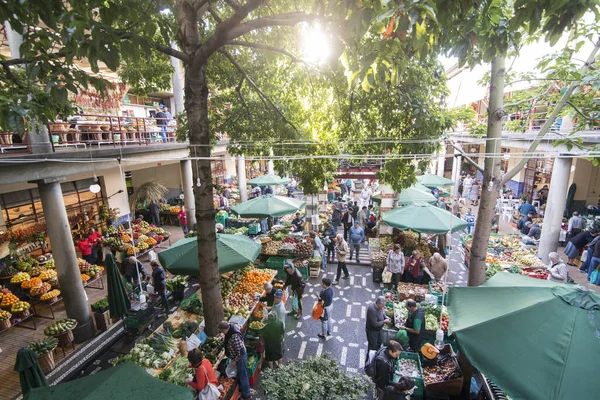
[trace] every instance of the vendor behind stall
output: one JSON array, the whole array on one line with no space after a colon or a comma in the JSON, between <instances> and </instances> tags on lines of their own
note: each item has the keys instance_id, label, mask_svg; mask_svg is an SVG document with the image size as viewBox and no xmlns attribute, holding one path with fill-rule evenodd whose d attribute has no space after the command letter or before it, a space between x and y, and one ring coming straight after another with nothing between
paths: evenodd
<instances>
[{"instance_id":1,"label":"vendor behind stall","mask_svg":"<svg viewBox=\"0 0 600 400\"><path fill-rule=\"evenodd\" d=\"M297 211L296 216L292 221L292 225L294 226L294 231L298 232L302 232L304 229L304 220L299 212L298 213Z\"/></svg>"},{"instance_id":2,"label":"vendor behind stall","mask_svg":"<svg viewBox=\"0 0 600 400\"><path fill-rule=\"evenodd\" d=\"M272 307L274 302L275 291L272 284L268 282L264 284L265 296L259 297L259 301L261 302L265 302L267 303L267 307Z\"/></svg>"},{"instance_id":3,"label":"vendor behind stall","mask_svg":"<svg viewBox=\"0 0 600 400\"><path fill-rule=\"evenodd\" d=\"M139 285L138 276L138 272L140 277L145 280L147 274L142 264L136 257L132 256L127 258L123 264L124 274L126 280L133 286Z\"/></svg>"},{"instance_id":4,"label":"vendor behind stall","mask_svg":"<svg viewBox=\"0 0 600 400\"><path fill-rule=\"evenodd\" d=\"M409 313L408 317L405 324L405 327L401 328L407 331L409 339L409 345L413 352L417 353L421 347L421 344L423 340L425 325L423 310L419 307L415 300L410 299L406 301L406 307Z\"/></svg>"}]
</instances>

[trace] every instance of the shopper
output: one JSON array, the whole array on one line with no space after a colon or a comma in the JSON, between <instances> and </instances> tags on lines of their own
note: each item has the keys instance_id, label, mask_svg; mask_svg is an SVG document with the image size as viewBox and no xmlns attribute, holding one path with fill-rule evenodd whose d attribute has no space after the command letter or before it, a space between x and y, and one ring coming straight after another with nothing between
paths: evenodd
<instances>
[{"instance_id":1,"label":"shopper","mask_svg":"<svg viewBox=\"0 0 600 400\"><path fill-rule=\"evenodd\" d=\"M423 280L423 276L425 272L426 266L421 254L418 250L414 250L406 263L404 274L404 281L408 282L421 284Z\"/></svg>"},{"instance_id":2,"label":"shopper","mask_svg":"<svg viewBox=\"0 0 600 400\"><path fill-rule=\"evenodd\" d=\"M384 324L388 324L392 321L384 315L383 309L385 308L385 299L383 296L379 296L374 303L368 306L366 316L366 327L365 327L368 344L368 351L373 350L378 350L382 344L382 336L381 332Z\"/></svg>"},{"instance_id":3,"label":"shopper","mask_svg":"<svg viewBox=\"0 0 600 400\"><path fill-rule=\"evenodd\" d=\"M138 277L142 277L145 281L147 274L142 264L136 257L132 256L125 260L123 267L124 267L124 275L126 280L134 287L139 285L139 281Z\"/></svg>"},{"instance_id":4,"label":"shopper","mask_svg":"<svg viewBox=\"0 0 600 400\"><path fill-rule=\"evenodd\" d=\"M204 357L201 349L196 348L189 351L187 358L190 363L189 367L195 369L193 377L187 384L199 392L209 392L207 387L210 383L216 387L218 386L218 381L215 375L211 361Z\"/></svg>"},{"instance_id":5,"label":"shopper","mask_svg":"<svg viewBox=\"0 0 600 400\"><path fill-rule=\"evenodd\" d=\"M394 376L396 369L397 360L402 350L401 344L391 339L386 348L377 354L375 360L375 373L374 382L376 386L378 400L402 400L410 398L412 391L415 386L415 381L411 378L402 376L397 383L394 383Z\"/></svg>"},{"instance_id":6,"label":"shopper","mask_svg":"<svg viewBox=\"0 0 600 400\"><path fill-rule=\"evenodd\" d=\"M259 302L264 303L266 302L267 306L268 307L272 307L274 303L275 290L274 289L272 284L268 282L266 283L265 283L263 287L264 287L265 295L263 296L258 295Z\"/></svg>"},{"instance_id":7,"label":"shopper","mask_svg":"<svg viewBox=\"0 0 600 400\"><path fill-rule=\"evenodd\" d=\"M366 228L367 220L367 207L365 206L363 206L361 210L357 213L357 216L358 222L363 230Z\"/></svg>"},{"instance_id":8,"label":"shopper","mask_svg":"<svg viewBox=\"0 0 600 400\"><path fill-rule=\"evenodd\" d=\"M101 244L103 236L97 232L96 232L95 228L91 227L88 231L88 239L91 249L92 253L91 254L92 264L98 264L102 260L98 258L101 253Z\"/></svg>"},{"instance_id":9,"label":"shopper","mask_svg":"<svg viewBox=\"0 0 600 400\"><path fill-rule=\"evenodd\" d=\"M569 219L567 232L568 238L575 236L581 232L582 232L585 227L585 220L581 217L577 211L575 211L574 213L573 211L573 216Z\"/></svg>"},{"instance_id":10,"label":"shopper","mask_svg":"<svg viewBox=\"0 0 600 400\"><path fill-rule=\"evenodd\" d=\"M590 276L592 270L589 270L590 268L594 252L596 243L600 240L600 235L598 236L597 236L588 244L587 255L585 262L584 261L579 269L580 273L581 272L587 273L589 278L589 274Z\"/></svg>"},{"instance_id":11,"label":"shopper","mask_svg":"<svg viewBox=\"0 0 600 400\"><path fill-rule=\"evenodd\" d=\"M350 229L354 226L354 219L352 215L353 210L351 206L349 205L343 215L341 221L343 225L344 231L344 239L348 241L348 233Z\"/></svg>"},{"instance_id":12,"label":"shopper","mask_svg":"<svg viewBox=\"0 0 600 400\"><path fill-rule=\"evenodd\" d=\"M402 275L404 271L405 261L404 255L401 247L399 244L395 244L392 250L389 251L387 258L387 271L392 273L391 284L394 289L402 279Z\"/></svg>"},{"instance_id":13,"label":"shopper","mask_svg":"<svg viewBox=\"0 0 600 400\"><path fill-rule=\"evenodd\" d=\"M463 182L463 186L462 197L468 199L470 196L471 188L473 184L473 179L469 173L464 180Z\"/></svg>"},{"instance_id":14,"label":"shopper","mask_svg":"<svg viewBox=\"0 0 600 400\"><path fill-rule=\"evenodd\" d=\"M275 362L280 366L282 365L283 351L283 345L285 330L284 324L278 319L276 314L270 313L267 318L267 323L260 332L264 340L265 346L265 358L270 368L273 368Z\"/></svg>"},{"instance_id":15,"label":"shopper","mask_svg":"<svg viewBox=\"0 0 600 400\"><path fill-rule=\"evenodd\" d=\"M578 234L570 240L564 250L564 254L568 257L568 265L575 266L574 262L579 255L584 246L591 242L598 234L597 232L592 233L592 231L588 230Z\"/></svg>"},{"instance_id":16,"label":"shopper","mask_svg":"<svg viewBox=\"0 0 600 400\"><path fill-rule=\"evenodd\" d=\"M350 258L352 261L354 250L356 253L356 262L360 264L360 250L361 244L365 238L364 230L356 220L354 226L350 229L349 234Z\"/></svg>"},{"instance_id":17,"label":"shopper","mask_svg":"<svg viewBox=\"0 0 600 400\"><path fill-rule=\"evenodd\" d=\"M186 213L185 206L181 205L181 210L178 214L179 222L182 229L184 235L188 235L187 215Z\"/></svg>"},{"instance_id":18,"label":"shopper","mask_svg":"<svg viewBox=\"0 0 600 400\"><path fill-rule=\"evenodd\" d=\"M162 109L156 108L156 115L155 113L156 124L160 129L160 134L163 142L166 143L167 141L167 131L168 119L167 115L164 111L164 107L162 111L160 110Z\"/></svg>"},{"instance_id":19,"label":"shopper","mask_svg":"<svg viewBox=\"0 0 600 400\"><path fill-rule=\"evenodd\" d=\"M83 259L87 261L88 263L93 264L93 259L91 246L89 242L89 236L85 233L78 242L78 248L80 251Z\"/></svg>"},{"instance_id":20,"label":"shopper","mask_svg":"<svg viewBox=\"0 0 600 400\"><path fill-rule=\"evenodd\" d=\"M302 298L305 288L306 283L304 281L301 272L291 264L287 263L284 268L287 274L286 276L286 280L284 284L284 289L290 286L292 290L292 295L297 297L298 306L297 310L293 310L287 315L296 315L297 320L301 318L303 309L302 304Z\"/></svg>"},{"instance_id":21,"label":"shopper","mask_svg":"<svg viewBox=\"0 0 600 400\"><path fill-rule=\"evenodd\" d=\"M452 240L450 232L447 232L449 233L438 235L437 236L437 247L439 252L443 258L445 258L449 255L450 247L451 240Z\"/></svg>"},{"instance_id":22,"label":"shopper","mask_svg":"<svg viewBox=\"0 0 600 400\"><path fill-rule=\"evenodd\" d=\"M526 226L528 230L527 236L535 240L539 240L541 236L541 229L539 225L531 222L532 221L526 222Z\"/></svg>"},{"instance_id":23,"label":"shopper","mask_svg":"<svg viewBox=\"0 0 600 400\"><path fill-rule=\"evenodd\" d=\"M549 274L547 279L551 281L563 283L567 283L568 279L568 269L560 257L558 253L554 252L549 254L550 264L548 267ZM597 260L600 262L600 259Z\"/></svg>"},{"instance_id":24,"label":"shopper","mask_svg":"<svg viewBox=\"0 0 600 400\"><path fill-rule=\"evenodd\" d=\"M529 231L529 227L527 225L528 222L532 222L533 220L533 213L528 213L528 214L521 216L521 217L517 223L517 229L519 229L523 235L527 235Z\"/></svg>"},{"instance_id":25,"label":"shopper","mask_svg":"<svg viewBox=\"0 0 600 400\"><path fill-rule=\"evenodd\" d=\"M407 331L409 340L409 344L412 352L419 353L424 334L425 324L424 312L418 305L415 300L408 299L405 306L409 313L405 325L402 329Z\"/></svg>"},{"instance_id":26,"label":"shopper","mask_svg":"<svg viewBox=\"0 0 600 400\"><path fill-rule=\"evenodd\" d=\"M224 335L225 335L224 344L226 356L230 359L230 363L235 363L237 372L236 380L239 386L242 399L250 399L250 386L246 367L247 359L247 352L245 347L243 335L237 325L223 321L218 324L218 331Z\"/></svg>"},{"instance_id":27,"label":"shopper","mask_svg":"<svg viewBox=\"0 0 600 400\"><path fill-rule=\"evenodd\" d=\"M332 224L335 228L337 231L337 229L341 224L342 213L341 212L341 206L337 201L335 202L334 203L334 208L332 214L332 219L331 217Z\"/></svg>"},{"instance_id":28,"label":"shopper","mask_svg":"<svg viewBox=\"0 0 600 400\"><path fill-rule=\"evenodd\" d=\"M319 237L317 232L311 230L310 235L310 236L314 243L314 246L315 252L318 252L322 259L321 269L325 271L327 264L327 258L325 252L325 247L323 243L321 241Z\"/></svg>"},{"instance_id":29,"label":"shopper","mask_svg":"<svg viewBox=\"0 0 600 400\"><path fill-rule=\"evenodd\" d=\"M479 181L475 180L472 185L469 193L471 205L477 206L478 204L479 194L480 188Z\"/></svg>"},{"instance_id":30,"label":"shopper","mask_svg":"<svg viewBox=\"0 0 600 400\"><path fill-rule=\"evenodd\" d=\"M466 213L463 219L467 224L466 233L469 234L474 234L474 228L476 217L472 212L472 208L468 208Z\"/></svg>"},{"instance_id":31,"label":"shopper","mask_svg":"<svg viewBox=\"0 0 600 400\"><path fill-rule=\"evenodd\" d=\"M448 265L446 260L442 257L440 253L435 252L432 256L429 261L429 266L428 270L429 270L431 274L430 276L432 280L443 281L445 280L448 269Z\"/></svg>"},{"instance_id":32,"label":"shopper","mask_svg":"<svg viewBox=\"0 0 600 400\"><path fill-rule=\"evenodd\" d=\"M337 229L332 226L326 221L323 225L324 225L323 237L324 237L326 249L327 249L327 253L326 262L333 262L335 259L335 238L337 234Z\"/></svg>"},{"instance_id":33,"label":"shopper","mask_svg":"<svg viewBox=\"0 0 600 400\"><path fill-rule=\"evenodd\" d=\"M283 301L283 292L281 289L277 289L274 294L274 299L273 306L270 313L276 315L277 319L282 322L284 328L285 330L285 323L286 315L288 314L285 308L285 305Z\"/></svg>"},{"instance_id":34,"label":"shopper","mask_svg":"<svg viewBox=\"0 0 600 400\"><path fill-rule=\"evenodd\" d=\"M519 207L519 211L521 216L527 215L530 213L534 214L533 215L537 214L537 211L533 205L528 201L527 201Z\"/></svg>"},{"instance_id":35,"label":"shopper","mask_svg":"<svg viewBox=\"0 0 600 400\"><path fill-rule=\"evenodd\" d=\"M332 318L333 300L333 290L331 286L333 284L329 278L322 278L322 291L318 295L319 301L321 301L324 309L322 316L320 317L321 325L321 333L317 335L319 338L324 339L328 336L331 336L333 322Z\"/></svg>"},{"instance_id":36,"label":"shopper","mask_svg":"<svg viewBox=\"0 0 600 400\"><path fill-rule=\"evenodd\" d=\"M160 209L159 205L155 202L154 201L150 203L149 207L151 220L151 224L155 225L155 226L159 227L161 226L160 217Z\"/></svg>"},{"instance_id":37,"label":"shopper","mask_svg":"<svg viewBox=\"0 0 600 400\"><path fill-rule=\"evenodd\" d=\"M161 298L164 309L164 314L168 316L169 310L169 304L166 291L166 280L165 273L163 267L159 264L157 260L153 260L150 265L152 269L152 278L154 290Z\"/></svg>"},{"instance_id":38,"label":"shopper","mask_svg":"<svg viewBox=\"0 0 600 400\"><path fill-rule=\"evenodd\" d=\"M344 239L341 234L337 234L336 239L336 253L338 260L336 278L332 285L337 285L341 276L342 270L344 273L344 279L349 279L349 273L346 264L346 258L349 251L349 248L347 243Z\"/></svg>"},{"instance_id":39,"label":"shopper","mask_svg":"<svg viewBox=\"0 0 600 400\"><path fill-rule=\"evenodd\" d=\"M369 205L371 196L371 194L370 190L368 186L364 186L360 194L361 207L365 208Z\"/></svg>"}]
</instances>

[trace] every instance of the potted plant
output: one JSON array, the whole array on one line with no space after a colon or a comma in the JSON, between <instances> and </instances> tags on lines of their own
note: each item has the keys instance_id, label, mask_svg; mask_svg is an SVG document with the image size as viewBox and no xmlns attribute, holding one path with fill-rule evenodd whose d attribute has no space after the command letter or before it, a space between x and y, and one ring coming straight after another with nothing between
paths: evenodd
<instances>
[{"instance_id":1,"label":"potted plant","mask_svg":"<svg viewBox=\"0 0 600 400\"><path fill-rule=\"evenodd\" d=\"M93 311L97 329L101 331L106 331L110 327L112 323L110 317L108 298L104 298L92 304L91 307L92 311Z\"/></svg>"},{"instance_id":2,"label":"potted plant","mask_svg":"<svg viewBox=\"0 0 600 400\"><path fill-rule=\"evenodd\" d=\"M33 351L37 355L37 359L41 369L46 375L53 370L55 366L55 363L53 357L53 351L58 344L58 339L54 337L46 337L43 339L39 340L29 343L28 348Z\"/></svg>"},{"instance_id":3,"label":"potted plant","mask_svg":"<svg viewBox=\"0 0 600 400\"><path fill-rule=\"evenodd\" d=\"M187 281L185 276L178 276L172 279L171 279L166 282L167 289L172 292L174 300L179 301L183 300L184 296L184 292L187 286Z\"/></svg>"}]
</instances>

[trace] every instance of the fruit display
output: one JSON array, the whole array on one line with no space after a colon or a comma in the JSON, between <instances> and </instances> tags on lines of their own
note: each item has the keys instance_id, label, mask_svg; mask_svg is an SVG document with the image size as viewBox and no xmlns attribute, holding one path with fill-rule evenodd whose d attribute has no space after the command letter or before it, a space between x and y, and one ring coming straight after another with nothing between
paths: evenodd
<instances>
[{"instance_id":1,"label":"fruit display","mask_svg":"<svg viewBox=\"0 0 600 400\"><path fill-rule=\"evenodd\" d=\"M261 237L263 238L259 238L260 243L263 244L267 243L273 240L271 239L273 238L267 237Z\"/></svg>"},{"instance_id":2,"label":"fruit display","mask_svg":"<svg viewBox=\"0 0 600 400\"><path fill-rule=\"evenodd\" d=\"M232 273L221 276L220 281L220 285L223 299L237 286L237 285L241 280L245 273L255 268L252 264L248 264L247 266L241 269L237 270Z\"/></svg>"},{"instance_id":3,"label":"fruit display","mask_svg":"<svg viewBox=\"0 0 600 400\"><path fill-rule=\"evenodd\" d=\"M42 272L46 270L46 267L38 266L39 267L34 267L29 270L28 272L31 277L38 277Z\"/></svg>"},{"instance_id":4,"label":"fruit display","mask_svg":"<svg viewBox=\"0 0 600 400\"><path fill-rule=\"evenodd\" d=\"M139 242L137 246L139 252L145 251L145 250L149 249L149 245L148 244L144 242Z\"/></svg>"},{"instance_id":5,"label":"fruit display","mask_svg":"<svg viewBox=\"0 0 600 400\"><path fill-rule=\"evenodd\" d=\"M121 239L123 243L130 243L132 240L131 236L128 234L125 233L121 234Z\"/></svg>"},{"instance_id":6,"label":"fruit display","mask_svg":"<svg viewBox=\"0 0 600 400\"><path fill-rule=\"evenodd\" d=\"M58 339L51 337L47 337L40 340L34 341L28 344L28 349L32 350L38 357L48 353L54 349L58 344Z\"/></svg>"},{"instance_id":7,"label":"fruit display","mask_svg":"<svg viewBox=\"0 0 600 400\"><path fill-rule=\"evenodd\" d=\"M12 314L10 312L2 310L0 310L0 321L9 320L11 317L12 319Z\"/></svg>"},{"instance_id":8,"label":"fruit display","mask_svg":"<svg viewBox=\"0 0 600 400\"><path fill-rule=\"evenodd\" d=\"M23 312L27 310L31 307L30 303L23 301L18 301L11 305L11 311L12 313Z\"/></svg>"},{"instance_id":9,"label":"fruit display","mask_svg":"<svg viewBox=\"0 0 600 400\"><path fill-rule=\"evenodd\" d=\"M257 330L261 330L264 326L264 325L262 322L258 321L254 321L250 323L249 328L249 329L259 331Z\"/></svg>"},{"instance_id":10,"label":"fruit display","mask_svg":"<svg viewBox=\"0 0 600 400\"><path fill-rule=\"evenodd\" d=\"M9 266L0 271L0 278L7 278L11 277L15 275L20 272L17 269L12 266Z\"/></svg>"},{"instance_id":11,"label":"fruit display","mask_svg":"<svg viewBox=\"0 0 600 400\"><path fill-rule=\"evenodd\" d=\"M430 293L429 289L427 285L421 285L409 283L402 282L398 284L397 291L400 299L404 300L408 298L414 299L415 301L420 302L425 299L425 295Z\"/></svg>"},{"instance_id":12,"label":"fruit display","mask_svg":"<svg viewBox=\"0 0 600 400\"><path fill-rule=\"evenodd\" d=\"M392 237L388 236L383 236L379 238L379 245L381 250L383 251L387 250L388 246L389 246L393 244L393 240Z\"/></svg>"},{"instance_id":13,"label":"fruit display","mask_svg":"<svg viewBox=\"0 0 600 400\"><path fill-rule=\"evenodd\" d=\"M3 290L3 294L2 299L0 303L0 307L5 308L5 309L10 307L14 304L18 302L19 300L16 296L9 291L5 292Z\"/></svg>"},{"instance_id":14,"label":"fruit display","mask_svg":"<svg viewBox=\"0 0 600 400\"><path fill-rule=\"evenodd\" d=\"M89 277L98 275L102 273L104 269L101 267L97 265L90 265L80 270L82 273L91 276Z\"/></svg>"},{"instance_id":15,"label":"fruit display","mask_svg":"<svg viewBox=\"0 0 600 400\"><path fill-rule=\"evenodd\" d=\"M294 267L299 268L307 267L309 263L309 259L307 258L297 258L293 260L293 263ZM321 265L320 263L319 266Z\"/></svg>"},{"instance_id":16,"label":"fruit display","mask_svg":"<svg viewBox=\"0 0 600 400\"><path fill-rule=\"evenodd\" d=\"M102 244L104 247L117 248L123 245L123 240L119 237L107 237L102 240Z\"/></svg>"},{"instance_id":17,"label":"fruit display","mask_svg":"<svg viewBox=\"0 0 600 400\"><path fill-rule=\"evenodd\" d=\"M42 284L38 286L34 287L30 290L30 295L33 296L39 296L47 292L51 289L51 285L50 284L46 282L42 282Z\"/></svg>"},{"instance_id":18,"label":"fruit display","mask_svg":"<svg viewBox=\"0 0 600 400\"><path fill-rule=\"evenodd\" d=\"M240 282L234 290L234 292L241 293L245 293L253 295L257 293L262 293L265 283L271 282L277 271L269 269L252 269L245 274Z\"/></svg>"},{"instance_id":19,"label":"fruit display","mask_svg":"<svg viewBox=\"0 0 600 400\"><path fill-rule=\"evenodd\" d=\"M154 238L154 241L155 239L157 243L160 243L165 239L164 236L156 234L153 238Z\"/></svg>"},{"instance_id":20,"label":"fruit display","mask_svg":"<svg viewBox=\"0 0 600 400\"><path fill-rule=\"evenodd\" d=\"M28 273L24 272L19 272L11 278L10 282L13 283L21 283L30 279L30 275Z\"/></svg>"},{"instance_id":21,"label":"fruit display","mask_svg":"<svg viewBox=\"0 0 600 400\"><path fill-rule=\"evenodd\" d=\"M282 246L282 242L280 241L273 240L273 241L268 242L262 246L262 253L268 255L277 255L278 253L279 248Z\"/></svg>"},{"instance_id":22,"label":"fruit display","mask_svg":"<svg viewBox=\"0 0 600 400\"><path fill-rule=\"evenodd\" d=\"M61 292L59 290L55 289L56 290L52 290L40 296L40 300L45 301L50 300L56 297L60 296Z\"/></svg>"},{"instance_id":23,"label":"fruit display","mask_svg":"<svg viewBox=\"0 0 600 400\"><path fill-rule=\"evenodd\" d=\"M30 289L36 286L41 286L42 282L40 278L35 277L21 283L21 288L26 289Z\"/></svg>"},{"instance_id":24,"label":"fruit display","mask_svg":"<svg viewBox=\"0 0 600 400\"><path fill-rule=\"evenodd\" d=\"M86 274L81 274L81 278L83 283L85 283L90 280L90 276Z\"/></svg>"},{"instance_id":25,"label":"fruit display","mask_svg":"<svg viewBox=\"0 0 600 400\"><path fill-rule=\"evenodd\" d=\"M126 253L128 256L132 256L140 252L139 248L134 248L133 246L129 245L128 245L126 249Z\"/></svg>"},{"instance_id":26,"label":"fruit display","mask_svg":"<svg viewBox=\"0 0 600 400\"><path fill-rule=\"evenodd\" d=\"M77 320L68 318L64 318L54 322L43 331L46 336L54 336L62 334L70 330L74 329L77 325Z\"/></svg>"},{"instance_id":27,"label":"fruit display","mask_svg":"<svg viewBox=\"0 0 600 400\"><path fill-rule=\"evenodd\" d=\"M151 247L157 244L157 242L154 238L148 237L144 242L149 246Z\"/></svg>"},{"instance_id":28,"label":"fruit display","mask_svg":"<svg viewBox=\"0 0 600 400\"><path fill-rule=\"evenodd\" d=\"M44 264L44 268L49 269L55 269L55 262L53 259Z\"/></svg>"},{"instance_id":29,"label":"fruit display","mask_svg":"<svg viewBox=\"0 0 600 400\"><path fill-rule=\"evenodd\" d=\"M237 292L231 292L224 302L224 310L225 318L228 319L233 315L237 315L241 316L246 319L250 316L251 311L256 303L257 301L254 296L247 293L242 294Z\"/></svg>"},{"instance_id":30,"label":"fruit display","mask_svg":"<svg viewBox=\"0 0 600 400\"><path fill-rule=\"evenodd\" d=\"M544 268L545 266L543 262L538 258L536 254L531 252L525 251L519 252L512 252L512 258L516 264L527 267Z\"/></svg>"},{"instance_id":31,"label":"fruit display","mask_svg":"<svg viewBox=\"0 0 600 400\"><path fill-rule=\"evenodd\" d=\"M312 255L313 251L313 245L310 243L306 242L296 243L295 252L296 254L307 255Z\"/></svg>"},{"instance_id":32,"label":"fruit display","mask_svg":"<svg viewBox=\"0 0 600 400\"><path fill-rule=\"evenodd\" d=\"M55 270L47 270L40 273L39 278L43 281L47 281L57 277L57 274Z\"/></svg>"},{"instance_id":33,"label":"fruit display","mask_svg":"<svg viewBox=\"0 0 600 400\"><path fill-rule=\"evenodd\" d=\"M118 230L116 227L112 226L108 226L104 231L103 233L106 235L111 236L109 235L114 235L118 234Z\"/></svg>"},{"instance_id":34,"label":"fruit display","mask_svg":"<svg viewBox=\"0 0 600 400\"><path fill-rule=\"evenodd\" d=\"M438 361L438 365L427 366L423 367L423 376L425 385L428 385L454 379L460 378L461 374L460 370L457 366L457 362L450 356L445 356L442 360Z\"/></svg>"},{"instance_id":35,"label":"fruit display","mask_svg":"<svg viewBox=\"0 0 600 400\"><path fill-rule=\"evenodd\" d=\"M370 258L371 264L374 267L385 267L387 263L387 254L382 251L375 251L370 254Z\"/></svg>"},{"instance_id":36,"label":"fruit display","mask_svg":"<svg viewBox=\"0 0 600 400\"><path fill-rule=\"evenodd\" d=\"M400 300L397 292L393 291L388 291L384 293L384 297L386 301L387 302L392 303L399 302Z\"/></svg>"},{"instance_id":37,"label":"fruit display","mask_svg":"<svg viewBox=\"0 0 600 400\"><path fill-rule=\"evenodd\" d=\"M223 376L219 377L218 382L223 388L223 389L220 396L217 400L223 400L228 395L231 388L235 383L235 379L231 378L227 378Z\"/></svg>"},{"instance_id":38,"label":"fruit display","mask_svg":"<svg viewBox=\"0 0 600 400\"><path fill-rule=\"evenodd\" d=\"M278 254L281 255L292 255L294 254L296 250L296 246L294 243L284 242L280 247L278 250Z\"/></svg>"}]
</instances>

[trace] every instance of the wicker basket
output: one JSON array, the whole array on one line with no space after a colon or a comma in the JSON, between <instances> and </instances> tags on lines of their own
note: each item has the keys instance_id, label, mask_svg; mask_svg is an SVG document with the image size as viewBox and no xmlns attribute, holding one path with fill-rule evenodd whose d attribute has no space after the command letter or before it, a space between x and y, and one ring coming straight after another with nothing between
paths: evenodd
<instances>
[{"instance_id":1,"label":"wicker basket","mask_svg":"<svg viewBox=\"0 0 600 400\"><path fill-rule=\"evenodd\" d=\"M74 340L74 338L72 330L69 330L65 332L55 336L58 340L58 346L64 348L70 345Z\"/></svg>"},{"instance_id":2,"label":"wicker basket","mask_svg":"<svg viewBox=\"0 0 600 400\"><path fill-rule=\"evenodd\" d=\"M10 319L0 320L0 330L4 330L10 328L12 325Z\"/></svg>"},{"instance_id":3,"label":"wicker basket","mask_svg":"<svg viewBox=\"0 0 600 400\"><path fill-rule=\"evenodd\" d=\"M49 299L46 300L47 303L56 303L54 302L58 301L58 297L56 296L54 297L53 297Z\"/></svg>"},{"instance_id":4,"label":"wicker basket","mask_svg":"<svg viewBox=\"0 0 600 400\"><path fill-rule=\"evenodd\" d=\"M55 365L55 364L53 356L54 347L53 349L46 353L38 357L37 359L41 369L46 375L52 371L54 369Z\"/></svg>"},{"instance_id":5,"label":"wicker basket","mask_svg":"<svg viewBox=\"0 0 600 400\"><path fill-rule=\"evenodd\" d=\"M16 312L12 312L13 316L18 319L23 319L29 317L30 315L31 314L29 309L27 310Z\"/></svg>"}]
</instances>

